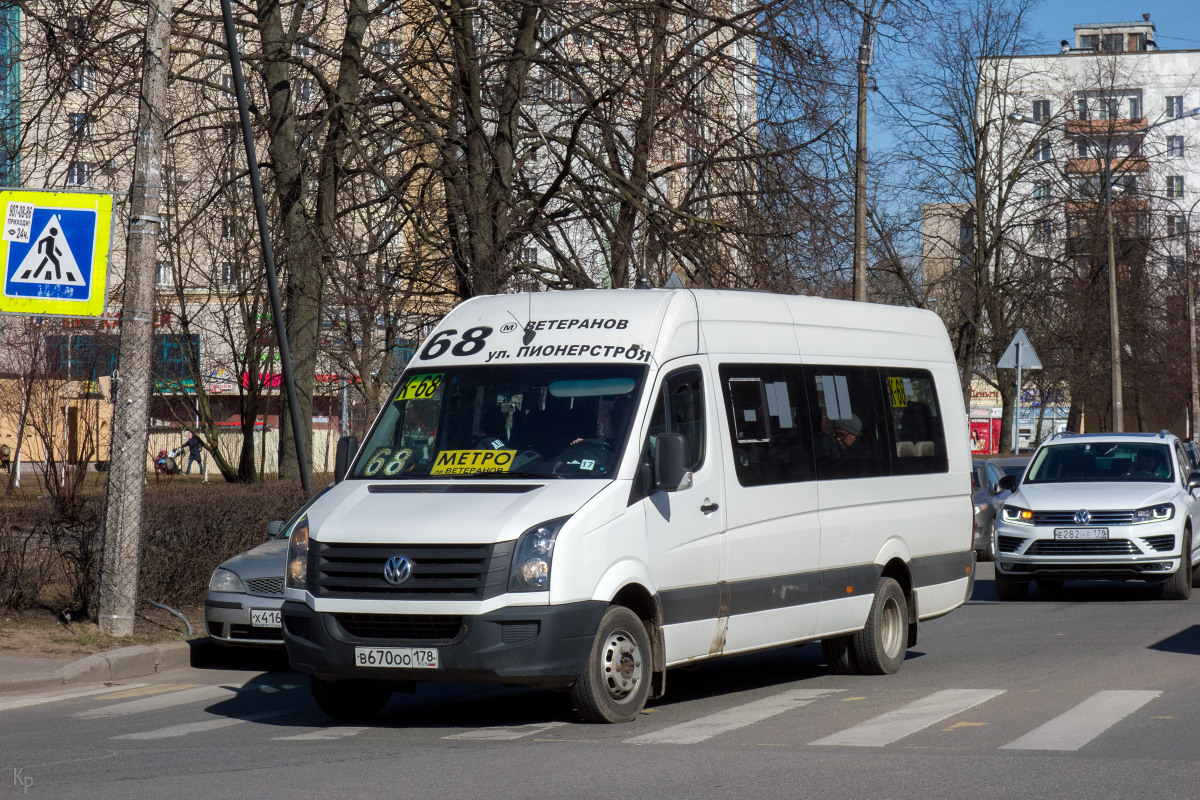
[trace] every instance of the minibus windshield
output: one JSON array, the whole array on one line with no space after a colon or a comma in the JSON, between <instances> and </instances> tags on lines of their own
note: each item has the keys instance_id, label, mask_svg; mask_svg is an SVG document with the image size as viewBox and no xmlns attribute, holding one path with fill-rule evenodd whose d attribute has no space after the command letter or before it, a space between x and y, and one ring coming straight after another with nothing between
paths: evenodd
<instances>
[{"instance_id":1,"label":"minibus windshield","mask_svg":"<svg viewBox=\"0 0 1200 800\"><path fill-rule=\"evenodd\" d=\"M377 480L437 477L611 478L626 442L647 368L639 365L524 365L453 367L407 373L387 403L355 463L350 477Z\"/></svg>"}]
</instances>

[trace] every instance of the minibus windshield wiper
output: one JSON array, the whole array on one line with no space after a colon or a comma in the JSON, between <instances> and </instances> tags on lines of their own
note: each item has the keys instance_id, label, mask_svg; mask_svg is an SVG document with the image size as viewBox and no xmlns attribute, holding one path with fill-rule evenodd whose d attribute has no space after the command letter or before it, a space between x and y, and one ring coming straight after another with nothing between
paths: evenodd
<instances>
[{"instance_id":1,"label":"minibus windshield wiper","mask_svg":"<svg viewBox=\"0 0 1200 800\"><path fill-rule=\"evenodd\" d=\"M539 479L562 479L561 475L539 473L523 471L510 471L504 472L479 470L475 472L457 475L458 478L516 478Z\"/></svg>"}]
</instances>

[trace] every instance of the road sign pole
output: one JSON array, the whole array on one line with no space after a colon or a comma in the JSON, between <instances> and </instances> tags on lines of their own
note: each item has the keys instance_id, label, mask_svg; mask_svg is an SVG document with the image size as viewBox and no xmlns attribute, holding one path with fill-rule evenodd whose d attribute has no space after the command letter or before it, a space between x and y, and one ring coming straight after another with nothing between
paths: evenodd
<instances>
[{"instance_id":1,"label":"road sign pole","mask_svg":"<svg viewBox=\"0 0 1200 800\"><path fill-rule=\"evenodd\" d=\"M124 302L122 308L119 347L120 380L117 386L111 430L111 461L108 482L98 596L98 622L101 631L116 636L130 636L134 626L148 435L152 323L156 258L160 228L160 192L166 124L166 104L170 46L171 0L150 0L143 51L143 72L135 146L134 174L130 194L130 222L128 230Z\"/></svg>"},{"instance_id":2,"label":"road sign pole","mask_svg":"<svg viewBox=\"0 0 1200 800\"><path fill-rule=\"evenodd\" d=\"M1019 413L1021 398L1021 382L1022 378L1021 355L1022 342L1017 342L1016 347L1016 392L1014 400L1014 406L1011 439L1011 449L1014 454L1018 452L1019 436Z\"/></svg>"}]
</instances>

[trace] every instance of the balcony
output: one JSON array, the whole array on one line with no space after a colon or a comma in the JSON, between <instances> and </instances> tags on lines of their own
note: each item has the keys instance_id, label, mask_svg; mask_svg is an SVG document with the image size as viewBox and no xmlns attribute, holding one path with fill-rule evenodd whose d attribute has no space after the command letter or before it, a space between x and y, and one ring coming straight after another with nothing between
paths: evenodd
<instances>
[{"instance_id":1,"label":"balcony","mask_svg":"<svg viewBox=\"0 0 1200 800\"><path fill-rule=\"evenodd\" d=\"M1114 212L1118 214L1134 211L1149 211L1149 199L1145 197L1136 197L1116 195L1113 199ZM1101 211L1103 207L1103 199L1094 200L1074 200L1066 203L1066 213L1071 214L1083 214Z\"/></svg>"},{"instance_id":2,"label":"balcony","mask_svg":"<svg viewBox=\"0 0 1200 800\"><path fill-rule=\"evenodd\" d=\"M1068 120L1065 125L1067 132L1095 137L1119 134L1140 133L1145 132L1148 126L1147 118L1143 117L1128 119Z\"/></svg>"},{"instance_id":3,"label":"balcony","mask_svg":"<svg viewBox=\"0 0 1200 800\"><path fill-rule=\"evenodd\" d=\"M1112 170L1113 174L1124 173L1144 173L1148 171L1149 167L1148 159L1141 156L1114 156L1112 160ZM1102 173L1104 169L1104 160L1100 158L1069 158L1066 167L1067 172L1084 173Z\"/></svg>"}]
</instances>

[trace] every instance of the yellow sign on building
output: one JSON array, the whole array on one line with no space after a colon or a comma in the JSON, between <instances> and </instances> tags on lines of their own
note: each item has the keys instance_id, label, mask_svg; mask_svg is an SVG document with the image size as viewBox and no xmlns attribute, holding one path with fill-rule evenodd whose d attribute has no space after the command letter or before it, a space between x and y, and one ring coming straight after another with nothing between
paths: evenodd
<instances>
[{"instance_id":1,"label":"yellow sign on building","mask_svg":"<svg viewBox=\"0 0 1200 800\"><path fill-rule=\"evenodd\" d=\"M96 318L104 313L112 211L112 196L107 194L22 190L0 191L0 211L3 215L3 228L0 232L0 262L4 265L3 290L0 294L0 312Z\"/></svg>"}]
</instances>

